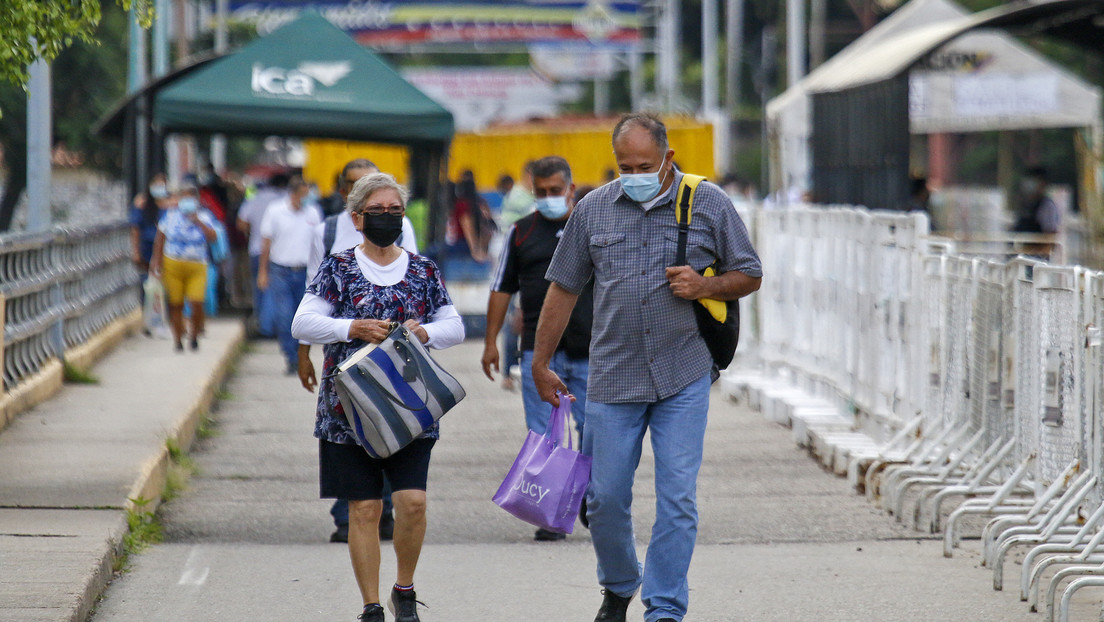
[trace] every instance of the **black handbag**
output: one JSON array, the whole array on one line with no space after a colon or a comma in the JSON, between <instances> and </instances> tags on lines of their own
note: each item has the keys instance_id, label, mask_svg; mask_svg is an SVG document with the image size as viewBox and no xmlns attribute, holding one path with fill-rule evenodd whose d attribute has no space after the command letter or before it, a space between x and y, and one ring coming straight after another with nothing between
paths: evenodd
<instances>
[{"instance_id":1,"label":"black handbag","mask_svg":"<svg viewBox=\"0 0 1104 622\"><path fill-rule=\"evenodd\" d=\"M719 377L720 370L726 369L731 362L738 344L740 323L738 300L725 301L706 298L696 300L693 306L698 328L713 361L711 379L714 383ZM678 235L675 266L687 265L686 252L688 234L692 213L692 199L697 186L705 177L685 174L678 188L676 208L676 220L678 224ZM709 277L721 274L719 267L719 261L715 261L701 272L703 276Z\"/></svg>"}]
</instances>

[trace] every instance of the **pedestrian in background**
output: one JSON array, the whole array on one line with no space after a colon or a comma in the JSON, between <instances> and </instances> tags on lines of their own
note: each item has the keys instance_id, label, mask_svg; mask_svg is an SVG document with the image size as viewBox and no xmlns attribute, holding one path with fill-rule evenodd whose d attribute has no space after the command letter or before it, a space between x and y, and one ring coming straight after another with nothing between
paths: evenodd
<instances>
[{"instance_id":1,"label":"pedestrian in background","mask_svg":"<svg viewBox=\"0 0 1104 622\"><path fill-rule=\"evenodd\" d=\"M1019 217L1013 227L1015 232L1042 235L1047 241L1034 241L1024 245L1024 254L1049 259L1053 251L1055 238L1060 229L1061 217L1059 207L1048 195L1049 175L1044 167L1031 167L1026 173L1020 184L1020 193L1021 199Z\"/></svg>"},{"instance_id":2,"label":"pedestrian in background","mask_svg":"<svg viewBox=\"0 0 1104 622\"><path fill-rule=\"evenodd\" d=\"M255 335L263 337L273 337L275 333L271 297L270 293L255 286L260 272L260 260L263 243L261 232L261 224L270 205L286 198L289 176L283 173L272 176L265 186L257 190L256 194L242 205L237 218L237 227L243 234L248 236L248 251L250 264L251 280L253 286L253 312L250 323Z\"/></svg>"},{"instance_id":3,"label":"pedestrian in background","mask_svg":"<svg viewBox=\"0 0 1104 622\"><path fill-rule=\"evenodd\" d=\"M273 326L282 352L285 358L285 370L288 375L298 374L298 341L291 335L291 324L306 287L306 270L314 228L322 222L321 213L315 205L307 203L308 185L302 177L296 176L289 181L287 198L275 202L267 210L261 224L262 246L257 283L259 290L270 290L273 310Z\"/></svg>"},{"instance_id":4,"label":"pedestrian in background","mask_svg":"<svg viewBox=\"0 0 1104 622\"><path fill-rule=\"evenodd\" d=\"M496 229L486 202L478 192L472 171L465 169L456 185L455 196L449 221L449 236L454 242L454 253L467 256L479 263L486 263L490 239Z\"/></svg>"},{"instance_id":5,"label":"pedestrian in background","mask_svg":"<svg viewBox=\"0 0 1104 622\"><path fill-rule=\"evenodd\" d=\"M464 340L463 324L445 289L436 264L427 258L403 251L396 243L401 233L407 193L390 175L376 172L357 181L347 199L356 225L363 233L362 243L324 259L296 314L293 329L295 337L313 343L326 343L314 436L319 437L321 498L350 499L349 552L364 605L360 619L369 622L385 622L379 588L380 543L378 535L384 476L392 483L396 518L394 540L398 576L388 602L397 622L419 622L413 580L426 529L426 487L431 450L440 433L437 423L404 448L386 459L374 459L357 444L337 396L333 371L346 357L369 343L380 343L390 333L390 322L402 323L429 348L447 348Z\"/></svg>"},{"instance_id":6,"label":"pedestrian in background","mask_svg":"<svg viewBox=\"0 0 1104 622\"><path fill-rule=\"evenodd\" d=\"M216 240L216 221L208 211L200 206L198 190L194 185L186 185L176 194L175 208L169 209L159 223L150 265L150 273L161 278L165 290L174 345L176 352L183 352L184 320L183 304L188 301L190 314L190 346L193 351L198 349L198 339L204 330L204 303L207 285L207 267L209 256L209 245Z\"/></svg>"},{"instance_id":7,"label":"pedestrian in background","mask_svg":"<svg viewBox=\"0 0 1104 622\"><path fill-rule=\"evenodd\" d=\"M713 361L698 330L692 305L697 298L736 299L759 289L761 266L744 226L728 197L715 185L704 181L695 191L687 248L688 266L674 266L678 234L673 199L682 174L675 169L664 123L649 115L637 114L624 116L613 129L612 142L620 178L593 191L576 206L546 274L551 283L540 316L533 357L533 377L541 398L557 405L557 391L567 394L570 388L550 366L577 299L594 279L594 318L582 452L593 457L586 512L598 564L598 580L605 594L595 622L623 622L628 604L639 588L648 622L681 621L687 612L689 592L687 576L697 534L696 481L702 458ZM656 517L643 568L637 560L631 510L632 486L645 434L649 430L655 461ZM707 278L698 273L717 258L722 274Z\"/></svg>"},{"instance_id":8,"label":"pedestrian in background","mask_svg":"<svg viewBox=\"0 0 1104 622\"><path fill-rule=\"evenodd\" d=\"M910 197L908 202L905 207L905 212L916 213L923 213L931 218L930 205L931 194L926 177L914 177L910 179Z\"/></svg>"},{"instance_id":9,"label":"pedestrian in background","mask_svg":"<svg viewBox=\"0 0 1104 622\"><path fill-rule=\"evenodd\" d=\"M531 159L523 164L522 175L518 181L512 183L509 190L504 195L500 218L502 227L508 227L521 218L531 213L534 208L533 184L532 173L534 163Z\"/></svg>"},{"instance_id":10,"label":"pedestrian in background","mask_svg":"<svg viewBox=\"0 0 1104 622\"><path fill-rule=\"evenodd\" d=\"M517 220L533 213L535 202L533 192L533 159L524 163L521 176L517 182L505 174L500 180L500 187L504 195L499 215L500 227L509 229ZM523 322L522 313L516 296L510 302L503 326L503 336L502 387L507 390L514 390L514 384L512 376L512 369L519 364L520 356L519 336L522 330Z\"/></svg>"},{"instance_id":11,"label":"pedestrian in background","mask_svg":"<svg viewBox=\"0 0 1104 622\"><path fill-rule=\"evenodd\" d=\"M351 210L345 209L338 213L328 216L313 232L307 268L307 283L311 282L325 257L356 246L364 241L363 233L354 222ZM343 206L349 193L357 181L367 175L380 172L370 160L359 158L347 162L338 178L337 190ZM313 363L310 358L310 343L300 340L298 348L298 373L301 384L307 390L313 392L318 383ZM331 542L348 542L349 520L349 511L347 499L335 499L331 509L335 529L330 538ZM390 484L384 478L383 509L379 525L380 540L392 540L394 530L394 518ZM412 254L417 254L416 237L409 219L404 214L399 246Z\"/></svg>"},{"instance_id":12,"label":"pedestrian in background","mask_svg":"<svg viewBox=\"0 0 1104 622\"><path fill-rule=\"evenodd\" d=\"M131 236L132 260L143 277L149 270L159 223L169 195L166 176L162 173L156 173L151 177L145 190L134 197L129 212L129 221L131 228Z\"/></svg>"},{"instance_id":13,"label":"pedestrian in background","mask_svg":"<svg viewBox=\"0 0 1104 622\"><path fill-rule=\"evenodd\" d=\"M485 375L493 381L501 359L495 340L505 320L511 297L520 294L523 323L520 348L521 386L526 426L538 434L546 432L551 409L541 398L533 381L531 370L535 337L542 304L550 284L545 275L573 208L575 187L568 162L557 155L536 160L531 169L537 211L518 220L508 231L492 284L488 302L486 335L481 363ZM578 433L583 434L586 404L589 348L591 336L593 285L589 282L583 289L549 365L565 383L576 399L572 409ZM566 535L541 528L534 534L537 541L563 540Z\"/></svg>"}]
</instances>

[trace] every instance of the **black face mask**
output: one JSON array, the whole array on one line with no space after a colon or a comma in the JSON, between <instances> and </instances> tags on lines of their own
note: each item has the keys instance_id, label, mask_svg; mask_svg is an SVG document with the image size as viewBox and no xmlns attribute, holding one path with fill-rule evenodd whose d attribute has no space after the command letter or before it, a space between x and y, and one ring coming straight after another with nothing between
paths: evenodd
<instances>
[{"instance_id":1,"label":"black face mask","mask_svg":"<svg viewBox=\"0 0 1104 622\"><path fill-rule=\"evenodd\" d=\"M388 247L397 241L402 233L403 219L402 215L394 215L386 213L378 215L370 215L364 212L362 216L363 224L362 232L368 241L379 247Z\"/></svg>"}]
</instances>

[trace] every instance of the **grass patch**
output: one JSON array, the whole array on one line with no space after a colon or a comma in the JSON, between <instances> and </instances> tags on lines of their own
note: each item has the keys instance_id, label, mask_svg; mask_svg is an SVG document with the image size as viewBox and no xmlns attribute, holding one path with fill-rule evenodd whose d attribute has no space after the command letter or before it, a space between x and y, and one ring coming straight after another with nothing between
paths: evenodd
<instances>
[{"instance_id":1,"label":"grass patch","mask_svg":"<svg viewBox=\"0 0 1104 622\"><path fill-rule=\"evenodd\" d=\"M209 413L204 413L201 418L196 433L198 439L205 440L218 436L217 423L213 416Z\"/></svg>"},{"instance_id":2,"label":"grass patch","mask_svg":"<svg viewBox=\"0 0 1104 622\"><path fill-rule=\"evenodd\" d=\"M100 379L89 371L77 368L68 362L63 362L63 373L64 381L68 383L81 384L86 384L95 385L100 383Z\"/></svg>"},{"instance_id":3,"label":"grass patch","mask_svg":"<svg viewBox=\"0 0 1104 622\"><path fill-rule=\"evenodd\" d=\"M165 484L161 494L162 501L170 501L178 497L182 491L187 489L188 481L196 471L195 461L183 450L175 439L166 439L166 447L169 453L170 461L166 474Z\"/></svg>"},{"instance_id":4,"label":"grass patch","mask_svg":"<svg viewBox=\"0 0 1104 622\"><path fill-rule=\"evenodd\" d=\"M128 533L124 535L122 542L123 552L113 561L113 568L115 572L122 572L128 570L130 566L130 557L145 550L152 544L161 542L163 538L163 529L154 511L143 509L150 504L150 499L138 498L129 500L135 505L135 508L126 510L128 529Z\"/></svg>"}]
</instances>

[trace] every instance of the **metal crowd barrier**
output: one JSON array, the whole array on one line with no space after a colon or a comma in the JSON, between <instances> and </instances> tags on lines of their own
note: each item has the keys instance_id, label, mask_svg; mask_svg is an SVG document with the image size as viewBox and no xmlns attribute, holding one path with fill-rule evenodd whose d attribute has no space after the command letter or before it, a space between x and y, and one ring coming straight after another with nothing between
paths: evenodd
<instances>
[{"instance_id":1,"label":"metal crowd barrier","mask_svg":"<svg viewBox=\"0 0 1104 622\"><path fill-rule=\"evenodd\" d=\"M836 472L849 474L856 486L897 519L933 532L944 531L944 555L951 556L971 518L987 520L980 534L984 565L992 570L994 589L1002 589L1007 556L1017 548L1027 553L1020 571L1020 596L1049 619L1067 620L1072 594L1086 587L1104 587L1104 362L1104 274L1076 266L1057 266L1022 257L999 261L958 248L954 241L929 238L925 216L839 207L800 207L747 214L768 277L750 303L756 322L745 326L739 359L722 381L735 398L744 397L770 417L792 426L796 439Z\"/></svg>"},{"instance_id":2,"label":"metal crowd barrier","mask_svg":"<svg viewBox=\"0 0 1104 622\"><path fill-rule=\"evenodd\" d=\"M63 358L66 351L87 341L95 334L118 318L133 312L139 305L138 276L132 265L128 224L118 223L87 229L59 228L43 233L23 233L0 236L0 300L3 304L3 340L0 345L3 356L3 392L9 392L39 372L48 361Z\"/></svg>"}]
</instances>

